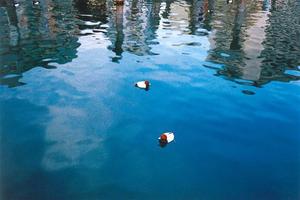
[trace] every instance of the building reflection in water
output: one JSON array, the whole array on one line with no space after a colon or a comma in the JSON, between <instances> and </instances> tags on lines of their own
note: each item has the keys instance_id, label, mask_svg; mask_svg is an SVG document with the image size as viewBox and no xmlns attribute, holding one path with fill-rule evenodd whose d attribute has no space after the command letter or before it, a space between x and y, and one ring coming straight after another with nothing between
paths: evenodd
<instances>
[{"instance_id":1,"label":"building reflection in water","mask_svg":"<svg viewBox=\"0 0 300 200\"><path fill-rule=\"evenodd\" d=\"M22 84L19 80L23 73L37 66L48 68L53 68L50 63L55 62L61 64L69 62L76 57L76 50L79 45L76 35L77 29L76 22L74 17L75 15L71 0L63 1L51 0L43 1L37 6L32 5L32 1L20 1L18 7L14 7L14 2L9 0L1 0L0 13L1 17L0 30L1 43L0 44L0 78L1 84L7 85L11 87L17 86Z\"/></svg>"},{"instance_id":2,"label":"building reflection in water","mask_svg":"<svg viewBox=\"0 0 300 200\"><path fill-rule=\"evenodd\" d=\"M36 66L51 68L51 62L64 63L71 61L76 57L76 50L79 45L77 37L101 32L111 43L107 48L114 52L112 62L119 62L123 57L125 52L140 56L162 54L162 52L152 52L153 45L158 45L158 30L161 29L188 35L194 35L200 37L207 37L211 46L207 61L222 64L220 68L216 69L217 75L236 82L258 86L265 84L273 80L286 81L299 80L299 76L286 73L286 69L297 71L300 64L299 26L300 10L299 1L293 0L288 2L276 0L185 0L176 1L172 0L165 1L157 0L149 1L127 0L123 6L115 6L113 0L82 0L68 1L44 0L39 7L34 7L29 1L20 1L20 7L13 7L13 1L2 0L0 9L1 21L0 28L2 41L0 50L1 74L1 83L13 87L21 84L18 80L24 72Z\"/></svg>"},{"instance_id":3,"label":"building reflection in water","mask_svg":"<svg viewBox=\"0 0 300 200\"><path fill-rule=\"evenodd\" d=\"M286 74L286 70L298 71L300 70L296 67L300 65L299 40L299 27L300 9L299 2L295 1L288 2L271 0L257 1L237 0L227 6L226 3L221 1L217 1L215 14L211 21L213 32L210 36L211 46L210 56L206 59L223 65L222 69L217 69L217 74L226 78L240 83L260 86L274 80L287 82L300 79L300 77L292 74ZM287 21L291 21L297 26L289 26ZM242 81L238 79L248 80L248 82Z\"/></svg>"}]
</instances>

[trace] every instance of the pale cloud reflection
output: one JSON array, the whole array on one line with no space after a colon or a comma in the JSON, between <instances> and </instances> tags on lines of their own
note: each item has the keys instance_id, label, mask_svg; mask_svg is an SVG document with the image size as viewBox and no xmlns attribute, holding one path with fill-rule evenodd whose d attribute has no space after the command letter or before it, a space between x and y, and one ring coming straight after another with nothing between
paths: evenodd
<instances>
[{"instance_id":1,"label":"pale cloud reflection","mask_svg":"<svg viewBox=\"0 0 300 200\"><path fill-rule=\"evenodd\" d=\"M46 131L45 139L49 146L46 150L44 157L42 161L42 166L47 170L58 170L69 167L73 167L83 163L81 161L85 155L92 151L97 149L101 149L102 154L103 152L103 136L93 132L89 132L84 125L87 117L87 113L85 111L78 108L68 107L64 107L53 106L49 107L50 116L52 114L52 120L50 121ZM104 153L101 157L104 158Z\"/></svg>"},{"instance_id":2,"label":"pale cloud reflection","mask_svg":"<svg viewBox=\"0 0 300 200\"><path fill-rule=\"evenodd\" d=\"M187 83L191 82L191 78L187 75L180 74L178 73L163 71L157 71L152 73L151 73L149 77L153 80L161 81L163 80L165 82L171 82L172 84L179 83Z\"/></svg>"}]
</instances>

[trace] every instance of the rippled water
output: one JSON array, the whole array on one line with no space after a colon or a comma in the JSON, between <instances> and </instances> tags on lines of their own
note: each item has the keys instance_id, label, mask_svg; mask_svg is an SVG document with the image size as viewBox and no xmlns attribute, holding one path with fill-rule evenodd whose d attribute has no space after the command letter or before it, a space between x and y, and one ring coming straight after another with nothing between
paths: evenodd
<instances>
[{"instance_id":1,"label":"rippled water","mask_svg":"<svg viewBox=\"0 0 300 200\"><path fill-rule=\"evenodd\" d=\"M0 2L0 143L0 199L11 200L28 199L32 200L75 199L275 199L300 199L300 110L299 106L300 52L300 2L296 0L233 0L165 1L155 0L143 1L129 0L122 6L114 6L113 1L96 0L76 1L41 0L40 5L33 5L31 1L20 0L16 1L4 0ZM174 131L176 141L164 148L158 147L157 138L164 131ZM146 79L151 81L150 91L138 90L133 82Z\"/></svg>"}]
</instances>

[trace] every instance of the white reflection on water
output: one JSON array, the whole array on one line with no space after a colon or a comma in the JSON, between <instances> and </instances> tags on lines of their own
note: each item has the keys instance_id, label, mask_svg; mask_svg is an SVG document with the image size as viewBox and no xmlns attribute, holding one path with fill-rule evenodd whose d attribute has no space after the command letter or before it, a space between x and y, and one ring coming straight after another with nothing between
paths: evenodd
<instances>
[{"instance_id":1,"label":"white reflection on water","mask_svg":"<svg viewBox=\"0 0 300 200\"><path fill-rule=\"evenodd\" d=\"M103 146L102 141L102 136L100 136L95 133L87 133L86 127L82 125L86 123L87 113L83 110L77 108L67 107L58 107L52 106L48 108L52 117L46 129L46 133L45 138L46 142L50 144L46 151L42 161L42 164L46 170L57 170L68 167L77 166L80 162L83 156L89 152L94 150Z\"/></svg>"},{"instance_id":2,"label":"white reflection on water","mask_svg":"<svg viewBox=\"0 0 300 200\"><path fill-rule=\"evenodd\" d=\"M265 29L267 25L268 13L264 12L262 12L252 17L256 19L256 21L254 21L253 25L249 27L246 31L246 34L249 36L245 38L244 47L243 47L245 54L246 59L245 60L245 66L243 69L243 73L242 77L243 79L255 81L260 79L261 73L261 68L263 58L259 58L259 57L264 49L263 42L265 39Z\"/></svg>"}]
</instances>

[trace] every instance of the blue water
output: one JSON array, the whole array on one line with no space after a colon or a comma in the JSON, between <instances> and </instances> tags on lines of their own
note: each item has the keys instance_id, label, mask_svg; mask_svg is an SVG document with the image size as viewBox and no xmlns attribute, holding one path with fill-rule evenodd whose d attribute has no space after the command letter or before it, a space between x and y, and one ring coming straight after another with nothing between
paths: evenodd
<instances>
[{"instance_id":1,"label":"blue water","mask_svg":"<svg viewBox=\"0 0 300 200\"><path fill-rule=\"evenodd\" d=\"M251 1L235 0L231 3L219 0L211 1L125 1L124 6L114 7L112 1L69 1L43 0L37 7L29 1L19 1L19 7L14 7L11 1L0 2L0 97L1 103L0 126L0 200L135 199L206 199L210 200L247 199L253 200L300 199L300 81L300 2L296 0L284 1ZM161 149L157 140L160 134L167 131L175 132L175 141ZM151 83L150 91L145 91L134 87L134 82L148 79Z\"/></svg>"}]
</instances>

